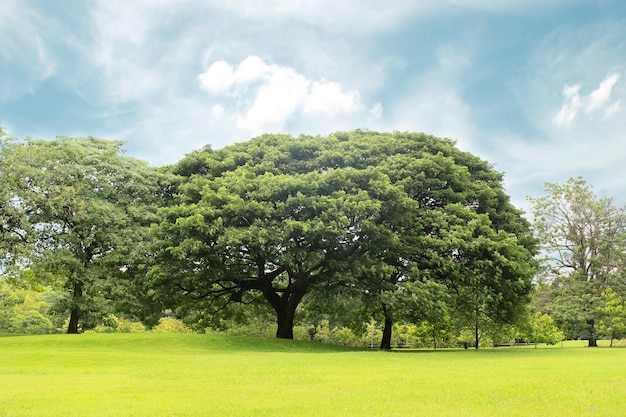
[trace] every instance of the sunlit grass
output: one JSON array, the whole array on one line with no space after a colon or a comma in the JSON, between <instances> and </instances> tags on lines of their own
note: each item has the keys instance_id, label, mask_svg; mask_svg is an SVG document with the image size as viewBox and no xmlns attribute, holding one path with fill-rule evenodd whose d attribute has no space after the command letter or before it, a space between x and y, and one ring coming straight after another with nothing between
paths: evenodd
<instances>
[{"instance_id":1,"label":"sunlit grass","mask_svg":"<svg viewBox=\"0 0 626 417\"><path fill-rule=\"evenodd\" d=\"M311 343L209 335L111 334L35 336L0 338L0 416L360 416L365 415L388 416L548 416L579 415L620 416L626 408L626 348L584 348L584 342L568 342L562 347L499 348L495 349L400 352L354 351Z\"/></svg>"}]
</instances>

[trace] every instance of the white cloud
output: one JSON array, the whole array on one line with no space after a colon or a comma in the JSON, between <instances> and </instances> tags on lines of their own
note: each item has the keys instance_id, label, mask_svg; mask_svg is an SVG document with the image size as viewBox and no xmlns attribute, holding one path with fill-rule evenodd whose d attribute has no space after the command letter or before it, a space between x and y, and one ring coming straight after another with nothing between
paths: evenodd
<instances>
[{"instance_id":1,"label":"white cloud","mask_svg":"<svg viewBox=\"0 0 626 417\"><path fill-rule=\"evenodd\" d=\"M234 78L234 71L232 66L225 61L218 61L213 63L208 70L198 76L198 78L202 86L212 93L219 93L225 91L233 84Z\"/></svg>"},{"instance_id":2,"label":"white cloud","mask_svg":"<svg viewBox=\"0 0 626 417\"><path fill-rule=\"evenodd\" d=\"M107 100L108 104L137 103L149 100L155 100L174 93L172 90L188 82L188 72L198 64L200 52L210 38L213 29L206 24L206 19L211 19L210 8L203 3L192 0L181 0L174 3L170 0L97 0L89 3L88 9L89 13L91 36L87 54L94 71L97 75L96 80L102 89L98 96ZM205 20L200 23L200 16L205 16Z\"/></svg>"},{"instance_id":3,"label":"white cloud","mask_svg":"<svg viewBox=\"0 0 626 417\"><path fill-rule=\"evenodd\" d=\"M214 96L226 98L235 98L236 102L233 104L237 126L255 134L282 129L286 122L298 114L305 117L320 115L331 117L354 113L361 109L360 96L357 91L345 91L339 83L325 80L315 81L308 79L293 68L272 63L267 63L257 56L249 56L236 67L223 60L214 62L207 70L197 76L200 85Z\"/></svg>"},{"instance_id":4,"label":"white cloud","mask_svg":"<svg viewBox=\"0 0 626 417\"><path fill-rule=\"evenodd\" d=\"M215 94L226 92L234 86L237 87L242 85L260 80L271 78L274 72L281 70L276 66L273 67L264 63L258 56L249 56L240 63L237 69L227 62L223 60L216 61L204 72L197 77L202 87Z\"/></svg>"},{"instance_id":5,"label":"white cloud","mask_svg":"<svg viewBox=\"0 0 626 417\"><path fill-rule=\"evenodd\" d=\"M342 87L339 83L325 81L323 80L319 82L313 82L312 87L310 92L303 102L303 110L305 114L324 114L330 116L334 116L341 113L349 113L357 110L359 106L360 98L358 93L354 91L345 93Z\"/></svg>"},{"instance_id":6,"label":"white cloud","mask_svg":"<svg viewBox=\"0 0 626 417\"><path fill-rule=\"evenodd\" d=\"M579 84L565 86L562 92L564 101L560 109L553 118L553 124L560 128L568 129L572 127L581 110L588 115L599 110L603 110L604 118L608 118L614 114L619 110L619 100L613 103L609 104L613 88L620 78L620 74L614 73L609 75L600 83L599 87L586 96L580 94L581 85Z\"/></svg>"},{"instance_id":7,"label":"white cloud","mask_svg":"<svg viewBox=\"0 0 626 417\"><path fill-rule=\"evenodd\" d=\"M237 126L256 134L282 129L284 124L296 111L301 104L306 100L309 81L304 77L291 68L279 66L273 66L267 81L260 86L256 94L252 106L247 109L244 115L237 116Z\"/></svg>"},{"instance_id":8,"label":"white cloud","mask_svg":"<svg viewBox=\"0 0 626 417\"><path fill-rule=\"evenodd\" d=\"M552 121L557 127L566 128L571 127L578 112L582 106L582 101L579 94L580 84L569 86L565 86L562 93L565 100L561 108Z\"/></svg>"},{"instance_id":9,"label":"white cloud","mask_svg":"<svg viewBox=\"0 0 626 417\"><path fill-rule=\"evenodd\" d=\"M605 120L611 117L615 114L621 110L621 100L617 100L604 110L604 118Z\"/></svg>"},{"instance_id":10,"label":"white cloud","mask_svg":"<svg viewBox=\"0 0 626 417\"><path fill-rule=\"evenodd\" d=\"M457 140L462 149L471 152L475 151L473 142L476 138L476 128L470 118L470 107L456 90L442 80L428 77L407 92L404 98L397 100L389 110L388 116L381 120L375 128L389 131L398 130L416 131Z\"/></svg>"},{"instance_id":11,"label":"white cloud","mask_svg":"<svg viewBox=\"0 0 626 417\"><path fill-rule=\"evenodd\" d=\"M616 73L608 75L601 83L600 86L589 95L587 105L585 110L588 114L603 107L607 104L611 97L612 90L615 85L619 79L620 75Z\"/></svg>"}]
</instances>

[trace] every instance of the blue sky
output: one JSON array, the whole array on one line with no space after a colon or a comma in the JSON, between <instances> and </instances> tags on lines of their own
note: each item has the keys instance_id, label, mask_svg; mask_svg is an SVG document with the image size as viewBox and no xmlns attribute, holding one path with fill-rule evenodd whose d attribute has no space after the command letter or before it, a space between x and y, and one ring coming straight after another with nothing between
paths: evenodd
<instances>
[{"instance_id":1,"label":"blue sky","mask_svg":"<svg viewBox=\"0 0 626 417\"><path fill-rule=\"evenodd\" d=\"M0 123L11 136L52 139L57 136L90 136L125 140L127 153L158 166L175 162L186 154L209 143L215 149L268 132L326 135L335 131L367 128L380 131L409 130L457 139L460 148L482 157L504 173L507 190L516 206L528 210L527 196L538 197L545 182L565 182L569 177L583 176L599 194L614 197L619 203L626 201L626 2L619 0L330 0L307 1L97 0L86 1L4 0L0 3Z\"/></svg>"}]
</instances>

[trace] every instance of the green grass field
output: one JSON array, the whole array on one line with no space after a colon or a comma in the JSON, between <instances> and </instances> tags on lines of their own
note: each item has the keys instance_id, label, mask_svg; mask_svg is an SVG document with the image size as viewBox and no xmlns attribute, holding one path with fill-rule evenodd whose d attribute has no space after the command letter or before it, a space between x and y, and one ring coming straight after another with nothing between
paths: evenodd
<instances>
[{"instance_id":1,"label":"green grass field","mask_svg":"<svg viewBox=\"0 0 626 417\"><path fill-rule=\"evenodd\" d=\"M358 351L301 342L209 335L101 334L0 337L0 416L75 416L88 417L111 416L473 416L619 416L626 412L626 348L587 348L567 345L563 348L503 348L499 349L396 352Z\"/></svg>"}]
</instances>

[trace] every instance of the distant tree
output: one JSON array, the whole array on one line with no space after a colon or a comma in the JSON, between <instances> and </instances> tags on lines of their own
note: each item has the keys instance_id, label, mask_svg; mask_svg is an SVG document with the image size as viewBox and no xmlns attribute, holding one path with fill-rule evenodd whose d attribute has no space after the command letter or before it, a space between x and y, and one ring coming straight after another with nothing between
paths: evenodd
<instances>
[{"instance_id":1,"label":"distant tree","mask_svg":"<svg viewBox=\"0 0 626 417\"><path fill-rule=\"evenodd\" d=\"M621 339L626 337L626 303L612 288L608 288L602 292L603 304L598 308L599 318L599 331L610 339L610 345L612 348L614 339Z\"/></svg>"},{"instance_id":2,"label":"distant tree","mask_svg":"<svg viewBox=\"0 0 626 417\"><path fill-rule=\"evenodd\" d=\"M598 198L583 179L570 179L565 185L546 184L546 196L531 200L534 205L535 230L543 246L545 256L543 263L551 287L543 301L545 310L562 323L569 319L574 318L576 322L584 322L586 326L584 337L588 338L589 346L596 346L596 323L598 319L598 310L602 301L600 294L610 286L623 287L626 246L626 208L616 207L610 198Z\"/></svg>"},{"instance_id":3,"label":"distant tree","mask_svg":"<svg viewBox=\"0 0 626 417\"><path fill-rule=\"evenodd\" d=\"M129 294L133 292L120 289L147 259L146 247L149 225L155 218L156 205L160 197L159 176L155 169L142 162L120 155L122 142L90 138L61 138L52 141L32 140L17 142L2 148L1 158L3 165L1 180L3 186L2 239L12 243L5 253L18 254L22 257L4 258L43 273L54 272L69 293L69 333L78 333L80 316L88 311L90 301L110 295Z\"/></svg>"},{"instance_id":4,"label":"distant tree","mask_svg":"<svg viewBox=\"0 0 626 417\"><path fill-rule=\"evenodd\" d=\"M538 343L545 343L549 345L553 345L565 339L565 335L563 333L556 325L553 319L549 315L536 312L534 316L530 320L530 326L526 335L525 336L528 341L535 343L535 348Z\"/></svg>"},{"instance_id":5,"label":"distant tree","mask_svg":"<svg viewBox=\"0 0 626 417\"><path fill-rule=\"evenodd\" d=\"M48 315L50 305L46 302L44 293L28 289L14 288L7 283L0 281L0 333L44 334L53 332L54 326Z\"/></svg>"}]
</instances>

